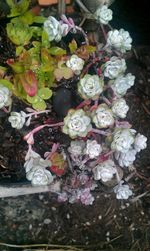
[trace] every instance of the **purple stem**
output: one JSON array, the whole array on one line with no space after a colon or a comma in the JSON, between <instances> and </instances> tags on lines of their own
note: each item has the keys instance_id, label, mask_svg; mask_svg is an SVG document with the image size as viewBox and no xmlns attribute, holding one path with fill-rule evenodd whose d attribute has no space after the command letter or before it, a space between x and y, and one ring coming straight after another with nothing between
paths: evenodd
<instances>
[{"instance_id":1,"label":"purple stem","mask_svg":"<svg viewBox=\"0 0 150 251\"><path fill-rule=\"evenodd\" d=\"M107 42L107 35L105 30L103 24L100 24L101 28L102 31L106 42Z\"/></svg>"},{"instance_id":2,"label":"purple stem","mask_svg":"<svg viewBox=\"0 0 150 251\"><path fill-rule=\"evenodd\" d=\"M24 140L28 140L28 139L32 134L32 136L36 133L42 129L46 127L52 127L63 126L64 124L64 122L58 122L60 123L52 124L47 124L39 126L35 128L30 132L28 134L24 136Z\"/></svg>"},{"instance_id":3,"label":"purple stem","mask_svg":"<svg viewBox=\"0 0 150 251\"><path fill-rule=\"evenodd\" d=\"M93 128L92 129L91 131L98 134L102 135L107 136L111 135L111 133L101 130Z\"/></svg>"},{"instance_id":4,"label":"purple stem","mask_svg":"<svg viewBox=\"0 0 150 251\"><path fill-rule=\"evenodd\" d=\"M41 114L50 112L50 110L43 110L45 111L36 112L36 111L28 114L27 113L26 118L31 116L35 116Z\"/></svg>"}]
</instances>

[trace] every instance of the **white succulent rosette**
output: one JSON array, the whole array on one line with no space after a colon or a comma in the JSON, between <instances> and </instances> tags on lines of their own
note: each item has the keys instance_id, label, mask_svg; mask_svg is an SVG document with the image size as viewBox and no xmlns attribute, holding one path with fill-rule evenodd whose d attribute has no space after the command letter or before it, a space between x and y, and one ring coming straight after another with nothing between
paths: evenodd
<instances>
[{"instance_id":1,"label":"white succulent rosette","mask_svg":"<svg viewBox=\"0 0 150 251\"><path fill-rule=\"evenodd\" d=\"M114 186L114 191L116 194L116 198L118 199L122 199L126 200L127 199L131 196L133 195L131 194L133 194L131 189L130 189L129 185L123 185L121 181L120 184L118 184L115 188Z\"/></svg>"},{"instance_id":2,"label":"white succulent rosette","mask_svg":"<svg viewBox=\"0 0 150 251\"><path fill-rule=\"evenodd\" d=\"M6 106L10 106L12 102L11 97L11 93L8 88L0 84L0 109Z\"/></svg>"},{"instance_id":3,"label":"white succulent rosette","mask_svg":"<svg viewBox=\"0 0 150 251\"><path fill-rule=\"evenodd\" d=\"M107 61L104 65L104 76L110 78L108 79L113 79L117 78L117 77L125 72L127 68L125 60L117 57L116 56L112 56L114 57L111 57L109 61Z\"/></svg>"},{"instance_id":4,"label":"white succulent rosette","mask_svg":"<svg viewBox=\"0 0 150 251\"><path fill-rule=\"evenodd\" d=\"M81 72L83 68L84 64L85 63L83 59L82 59L76 55L73 55L69 58L71 59L68 59L66 63L67 67L71 68L73 72L77 75L79 75Z\"/></svg>"},{"instance_id":5,"label":"white succulent rosette","mask_svg":"<svg viewBox=\"0 0 150 251\"><path fill-rule=\"evenodd\" d=\"M42 168L50 167L51 165L51 161L46 159L41 158L41 156L32 150L33 151L28 152L25 158L25 162L24 167L27 174L30 170L31 172L31 169L37 166L40 166Z\"/></svg>"},{"instance_id":6,"label":"white succulent rosette","mask_svg":"<svg viewBox=\"0 0 150 251\"><path fill-rule=\"evenodd\" d=\"M94 179L97 180L101 180L103 182L107 182L111 180L117 172L116 166L114 162L113 161L109 159L110 160L107 160L101 163L94 167L93 171L94 175Z\"/></svg>"},{"instance_id":7,"label":"white succulent rosette","mask_svg":"<svg viewBox=\"0 0 150 251\"><path fill-rule=\"evenodd\" d=\"M124 167L130 167L132 165L136 158L137 151L134 149L129 149L128 152L124 153L119 152L115 152L115 158L118 162L119 166Z\"/></svg>"},{"instance_id":8,"label":"white succulent rosette","mask_svg":"<svg viewBox=\"0 0 150 251\"><path fill-rule=\"evenodd\" d=\"M109 24L107 23L112 20L112 17L113 13L111 9L108 9L107 5L102 5L104 6L99 7L94 14L95 18L101 23L107 25L105 24Z\"/></svg>"},{"instance_id":9,"label":"white succulent rosette","mask_svg":"<svg viewBox=\"0 0 150 251\"><path fill-rule=\"evenodd\" d=\"M84 150L85 146L85 142L82 140L73 140L75 141L71 141L71 143L68 149L68 152L72 155L76 156L83 155Z\"/></svg>"},{"instance_id":10,"label":"white succulent rosette","mask_svg":"<svg viewBox=\"0 0 150 251\"><path fill-rule=\"evenodd\" d=\"M113 125L114 123L114 119L112 110L105 104L100 104L97 108L97 109L92 112L92 120L98 129L99 128L107 128Z\"/></svg>"},{"instance_id":11,"label":"white succulent rosette","mask_svg":"<svg viewBox=\"0 0 150 251\"><path fill-rule=\"evenodd\" d=\"M134 149L138 152L139 152L147 147L147 137L144 137L146 136L139 134L141 133L138 133L135 138L134 145Z\"/></svg>"},{"instance_id":12,"label":"white succulent rosette","mask_svg":"<svg viewBox=\"0 0 150 251\"><path fill-rule=\"evenodd\" d=\"M86 100L86 99L90 99L94 100L98 99L99 96L103 91L104 82L102 78L100 78L98 77L100 76L87 74L79 81L78 86L78 92L82 98Z\"/></svg>"},{"instance_id":13,"label":"white succulent rosette","mask_svg":"<svg viewBox=\"0 0 150 251\"><path fill-rule=\"evenodd\" d=\"M136 131L132 129L122 128L118 129L116 129L113 136L113 140L111 144L111 149L115 151L117 151L123 153L127 153L131 147L134 142L135 136Z\"/></svg>"},{"instance_id":14,"label":"white succulent rosette","mask_svg":"<svg viewBox=\"0 0 150 251\"><path fill-rule=\"evenodd\" d=\"M61 39L63 35L63 28L61 24L52 16L49 16L45 22L44 23L44 29L48 35L49 41L51 41L56 40L54 41L59 42Z\"/></svg>"},{"instance_id":15,"label":"white succulent rosette","mask_svg":"<svg viewBox=\"0 0 150 251\"><path fill-rule=\"evenodd\" d=\"M22 110L21 112L11 112L9 117L8 120L11 124L12 127L17 129L21 129L24 125L26 120L26 112L25 114Z\"/></svg>"},{"instance_id":16,"label":"white succulent rosette","mask_svg":"<svg viewBox=\"0 0 150 251\"><path fill-rule=\"evenodd\" d=\"M73 109L69 110L68 114L64 119L64 125L62 129L63 133L68 134L71 138L82 137L86 137L88 133L92 129L91 120L82 109L76 110Z\"/></svg>"},{"instance_id":17,"label":"white succulent rosette","mask_svg":"<svg viewBox=\"0 0 150 251\"><path fill-rule=\"evenodd\" d=\"M129 32L124 30L125 29L119 29L121 30L114 29L116 30L109 31L107 35L107 46L113 47L118 50L122 52L122 53L126 53L124 52L131 50L132 37L131 39Z\"/></svg>"},{"instance_id":18,"label":"white succulent rosette","mask_svg":"<svg viewBox=\"0 0 150 251\"><path fill-rule=\"evenodd\" d=\"M37 165L38 166L34 166L28 173L27 171L26 177L30 182L31 180L31 184L34 186L39 186L48 185L53 182L53 177L50 171L49 171L42 167Z\"/></svg>"},{"instance_id":19,"label":"white succulent rosette","mask_svg":"<svg viewBox=\"0 0 150 251\"><path fill-rule=\"evenodd\" d=\"M102 148L100 144L98 144L96 140L87 140L86 147L84 151L85 154L89 156L90 159L93 159L99 156L99 155L102 151Z\"/></svg>"},{"instance_id":20,"label":"white succulent rosette","mask_svg":"<svg viewBox=\"0 0 150 251\"><path fill-rule=\"evenodd\" d=\"M118 77L113 83L111 86L111 88L112 88L114 92L117 97L121 97L124 96L129 88L134 85L135 77L135 76L130 73L126 74L128 75L123 76L123 75Z\"/></svg>"},{"instance_id":21,"label":"white succulent rosette","mask_svg":"<svg viewBox=\"0 0 150 251\"><path fill-rule=\"evenodd\" d=\"M124 118L125 118L129 109L129 107L126 102L125 99L121 98L120 99L116 99L113 103L111 108L113 113L118 117L123 119Z\"/></svg>"}]
</instances>

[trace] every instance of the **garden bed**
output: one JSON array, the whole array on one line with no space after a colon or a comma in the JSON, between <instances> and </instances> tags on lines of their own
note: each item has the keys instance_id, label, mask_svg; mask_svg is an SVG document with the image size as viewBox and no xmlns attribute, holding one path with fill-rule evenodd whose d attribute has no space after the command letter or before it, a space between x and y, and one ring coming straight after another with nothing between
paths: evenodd
<instances>
[{"instance_id":1,"label":"garden bed","mask_svg":"<svg viewBox=\"0 0 150 251\"><path fill-rule=\"evenodd\" d=\"M149 168L149 147L144 144L141 148L132 142L132 147L136 147L144 150L137 154L134 163L131 159L128 165L124 163L120 170L115 166L117 162L114 152L118 150L111 135L115 133L115 127L122 130L130 131L130 124L139 134L149 138L150 105L149 101L150 93L150 58L149 47L134 47L126 56L127 71L136 76L135 83L124 96L126 103L130 108L127 115L126 121L117 121L116 115L111 116L112 122L102 130L94 116L97 108L102 102L106 102L104 109L108 110L106 104L111 107L115 98L106 75L105 88L100 99L94 98L90 102L80 85L78 74L71 71L65 65L71 65L64 56L63 69L58 67L56 77L57 85L51 86L50 91L45 78L45 84L38 93L39 103L32 100L31 95L26 99L24 93L18 89L12 99L11 110L16 112L25 111L26 115L22 113L23 119L15 124L13 119L8 118L9 111L4 107L0 112L0 195L1 199L0 204L2 209L0 213L0 250L36 250L48 249L63 250L121 250L140 250L145 251L149 249L150 234L149 209L149 191L150 187ZM90 77L96 74L103 78L105 63L110 60L112 53L122 56L118 51L104 50L101 57L96 60L94 47L97 37L95 32L88 36L93 45L87 45L87 35L79 28L76 34L72 34L65 40L60 41L57 48L62 53L68 49L80 57L80 64L86 61L85 69L81 68L81 80L87 72ZM3 67L10 66L7 71L2 68L0 73L4 83L10 86L14 61L9 59L21 60L23 58L28 63L26 56L20 56L24 48L28 51L32 45L32 40L27 46L18 48L16 52L20 55L16 57L14 52L16 48L8 38L4 27L1 31L0 61ZM86 117L86 121L92 119L92 127L86 128L87 132L76 134L68 129L67 118L72 115L70 111L73 107L72 113L81 112L81 116ZM29 80L27 73L31 77L32 83L36 83L34 71L40 84L40 76L35 67L31 75L31 68L36 66L30 62L30 71L13 73L13 84L15 85L19 77L25 91L30 94L32 90L25 85L24 79ZM106 179L104 175L98 179L96 168L109 160L114 161L110 177ZM84 144L84 152L79 159L73 153L70 142L74 142L74 138L79 138L78 142ZM45 170L46 182L41 177L36 180L31 172L34 168L32 158L38 160L40 170ZM85 150L86 142L93 142L98 148L98 154L94 152ZM116 189L122 186L124 181L126 185L127 194L117 195ZM55 47L49 47L44 33L42 43L51 53L56 53ZM56 56L56 60L60 59L62 55L55 55L42 54L45 65L49 57ZM71 29L76 27L71 20L64 19ZM103 36L101 43L106 40L105 27L101 26ZM47 186L36 186L38 181ZM50 95L53 90L53 98L47 101ZM19 195L27 195L23 197L11 198ZM34 119L30 121L30 114L33 114ZM113 183L106 182L114 178ZM24 125L26 118L29 124ZM15 66L19 68L19 60ZM26 67L23 60L21 66ZM100 89L103 85L101 78ZM29 109L29 102L33 107ZM96 157L100 155L98 163ZM103 45L99 44L100 51ZM55 59L51 62L56 65ZM99 143L102 142L102 151ZM96 179L101 180L96 184ZM91 65L89 58L93 60ZM46 75L49 81L53 81ZM42 92L46 85L46 91ZM68 54L67 59L72 56ZM40 101L43 108L39 106ZM95 168L96 162L99 166ZM36 246L26 245L28 243ZM45 103L47 107L45 113ZM70 204L66 201L76 204ZM20 97L16 97L19 93Z\"/></svg>"}]
</instances>

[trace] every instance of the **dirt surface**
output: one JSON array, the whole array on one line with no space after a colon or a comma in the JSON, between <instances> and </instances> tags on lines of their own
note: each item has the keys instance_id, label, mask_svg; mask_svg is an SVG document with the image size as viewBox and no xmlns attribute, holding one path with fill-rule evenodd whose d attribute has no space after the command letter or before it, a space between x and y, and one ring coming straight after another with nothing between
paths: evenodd
<instances>
[{"instance_id":1,"label":"dirt surface","mask_svg":"<svg viewBox=\"0 0 150 251\"><path fill-rule=\"evenodd\" d=\"M100 192L97 190L94 192L96 199L93 206L84 206L80 204L57 203L55 195L50 193L3 199L0 200L0 242L15 244L39 244L43 243L48 244L74 245L76 246L81 245L82 250L87 249L91 251L96 250L111 250L115 251L120 250L150 251L150 202L149 198L150 182L149 174L150 168L150 162L149 147L140 153L135 163L136 170L132 176L128 176L129 182L132 187L135 194L135 200L122 202L116 200L114 196L106 191ZM149 138L150 132L150 103L149 99L150 95L150 48L146 47L139 47L134 50L127 61L129 71L136 75L136 82L134 87L127 93L127 103L130 104L130 110L128 114L128 120L138 132L143 134ZM15 134L15 142L11 141L13 137L6 134L13 133L8 130L4 132L4 126L2 123L0 140L3 147L6 158L4 158L0 152L1 170L1 181L6 177L8 181L13 180L24 181L24 176L22 166L22 159L17 159L18 154L16 155L15 151L21 151L24 146L20 144L23 136ZM26 250L28 249L16 247L12 248L4 246L0 243L0 250ZM8 171L8 168L14 160L14 156L16 156L16 168ZM4 140L4 135L8 137L8 141Z\"/></svg>"}]
</instances>

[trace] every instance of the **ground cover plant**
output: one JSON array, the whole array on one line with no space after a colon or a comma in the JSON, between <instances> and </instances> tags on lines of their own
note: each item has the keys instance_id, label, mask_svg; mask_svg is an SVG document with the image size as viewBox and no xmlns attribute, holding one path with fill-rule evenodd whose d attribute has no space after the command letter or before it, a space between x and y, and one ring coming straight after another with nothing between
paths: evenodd
<instances>
[{"instance_id":1,"label":"ground cover plant","mask_svg":"<svg viewBox=\"0 0 150 251\"><path fill-rule=\"evenodd\" d=\"M1 59L0 76L0 100L1 116L6 126L19 135L19 142L23 142L21 146L21 150L18 154L22 164L21 170L33 186L57 184L56 194L59 202L82 203L86 205L92 205L95 199L93 191L102 186L119 200L133 199L136 195L128 177L135 171L134 162L140 151L147 147L147 138L134 129L126 119L127 114L130 108L126 101L126 96L129 89L134 86L135 76L128 71L126 61L127 56L132 46L132 39L128 31L114 29L108 24L114 14L106 5L100 6L92 16L102 29L103 33L99 40L90 42L88 35L82 28L76 25L72 19L63 15L58 19L52 15L47 18L43 16L34 16L28 9L29 1L22 1L16 5L12 1L7 1L10 7L10 21L6 26L6 33L8 44L12 49L12 55Z\"/></svg>"}]
</instances>

